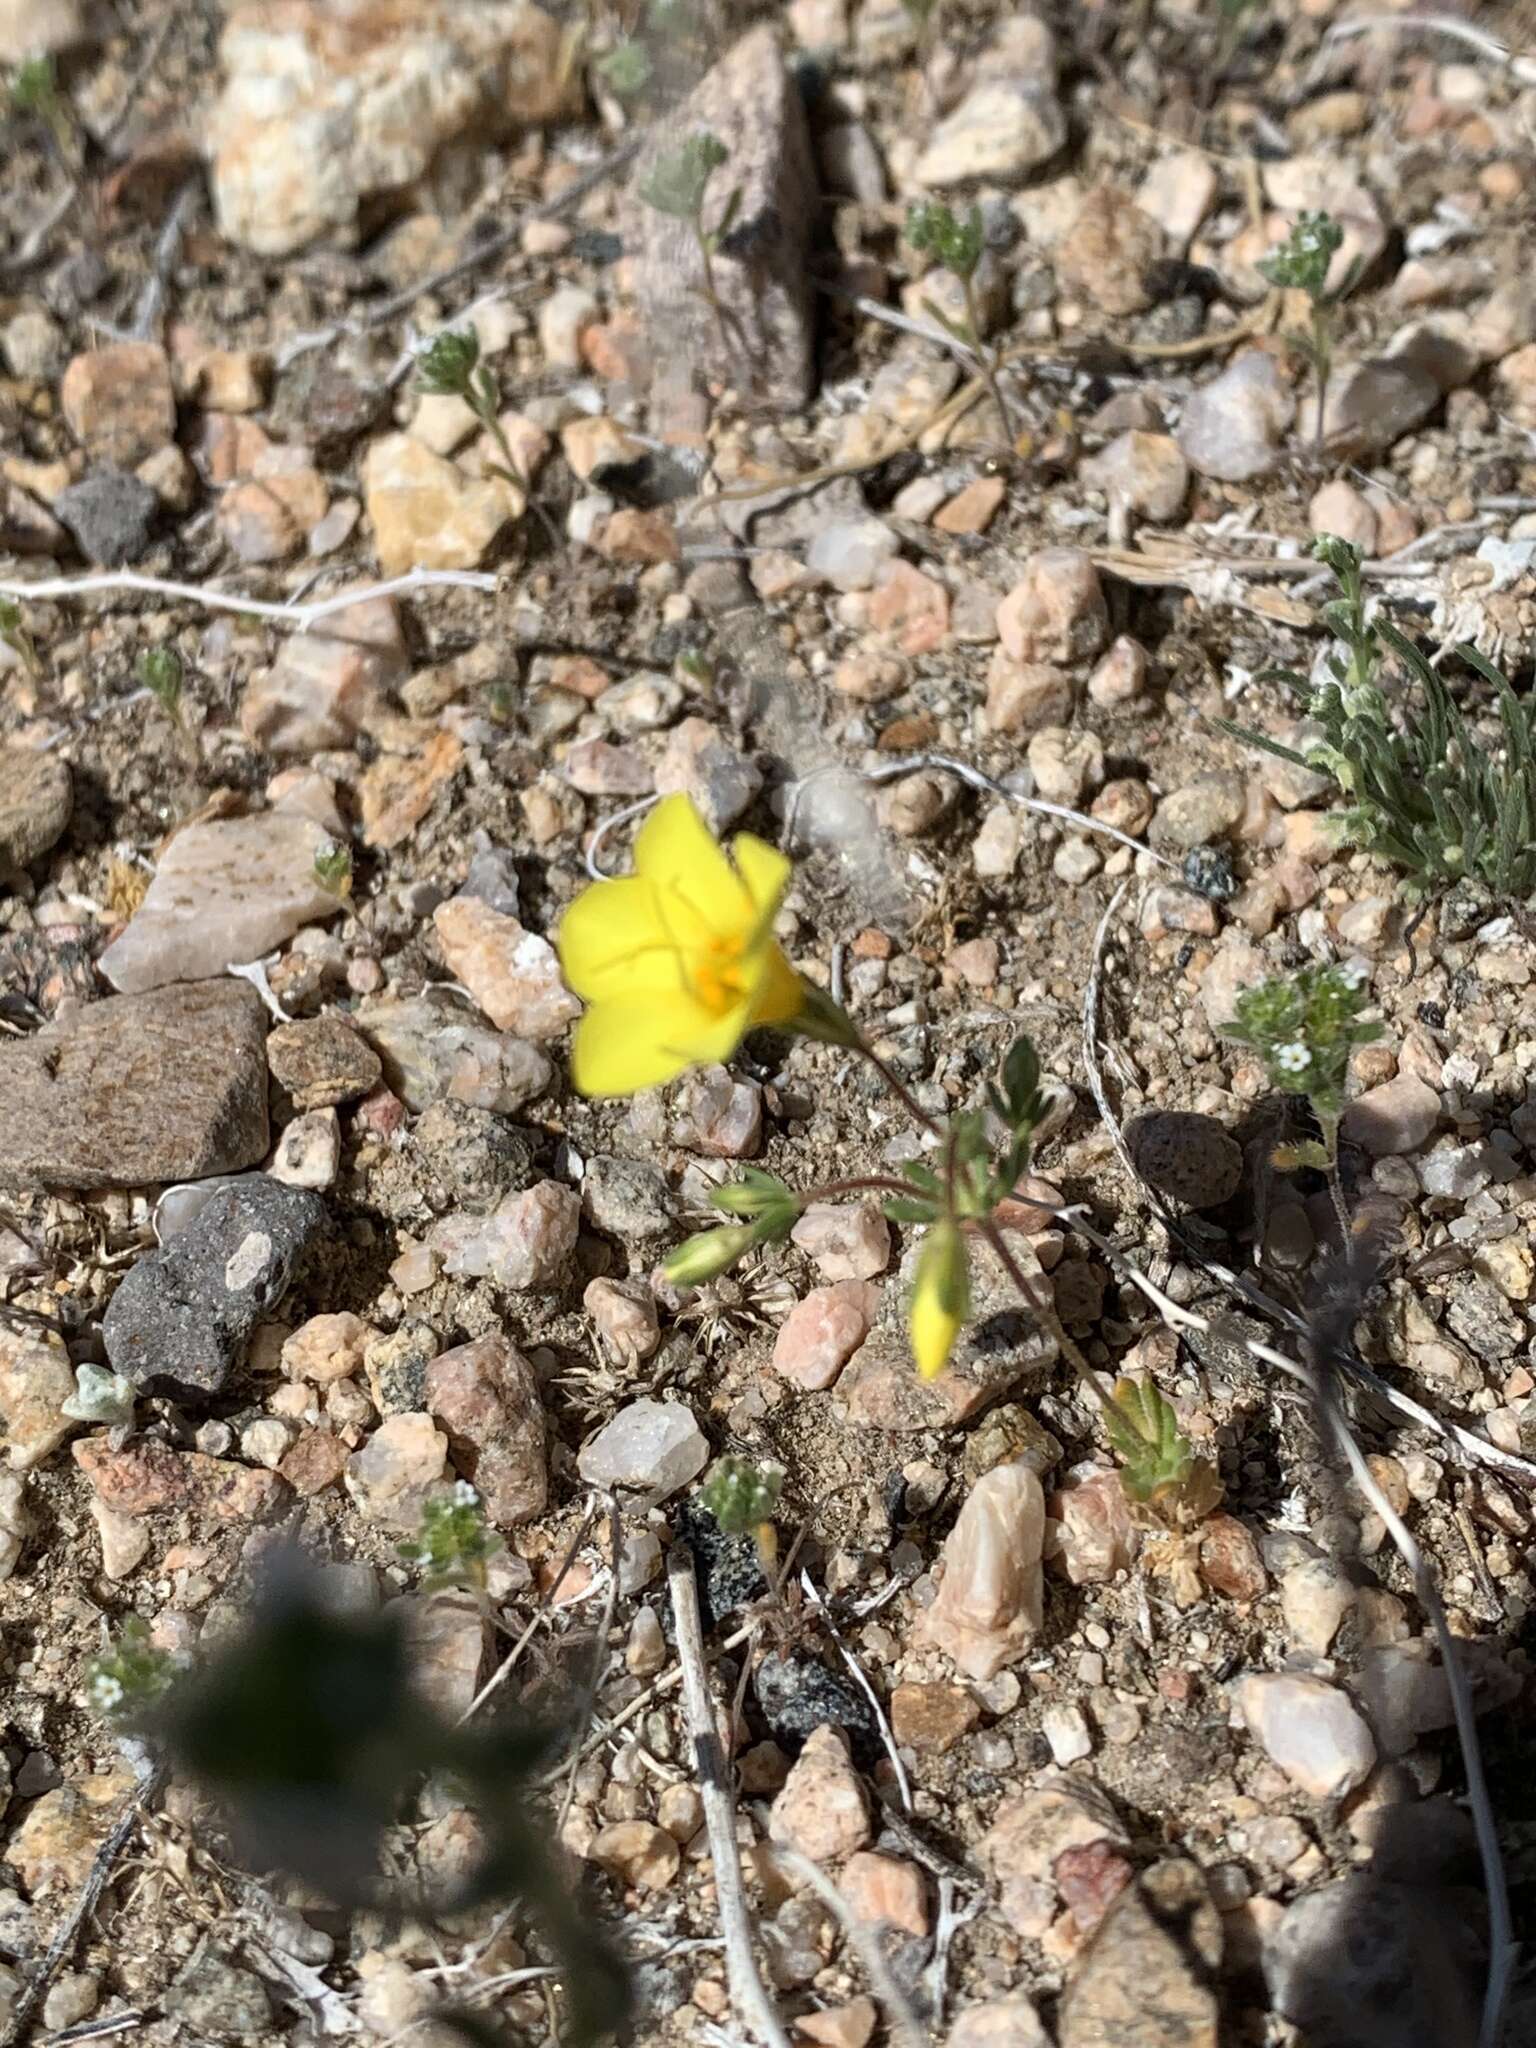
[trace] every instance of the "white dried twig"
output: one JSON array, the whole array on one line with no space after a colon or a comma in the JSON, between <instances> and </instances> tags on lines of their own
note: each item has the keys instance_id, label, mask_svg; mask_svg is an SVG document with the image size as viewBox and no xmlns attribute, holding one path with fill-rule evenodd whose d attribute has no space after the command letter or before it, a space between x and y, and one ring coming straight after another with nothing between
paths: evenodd
<instances>
[{"instance_id":1,"label":"white dried twig","mask_svg":"<svg viewBox=\"0 0 1536 2048\"><path fill-rule=\"evenodd\" d=\"M888 1758L891 1764L905 1812L911 1815L913 1807L910 1783L888 1719L876 1692L837 1628L829 1609L816 1590L807 1572L802 1568L799 1575L802 1589L806 1597L819 1611L829 1634L870 1705L875 1717Z\"/></svg>"},{"instance_id":2,"label":"white dried twig","mask_svg":"<svg viewBox=\"0 0 1536 2048\"><path fill-rule=\"evenodd\" d=\"M261 600L127 571L111 571L74 578L63 577L31 581L0 579L0 595L25 602L74 602L95 596L129 593L157 596L189 602L207 609L272 619L304 632L325 618L376 598L403 595L426 588L459 587L494 593L498 578L486 572L414 569L407 573L313 602L299 603Z\"/></svg>"},{"instance_id":3,"label":"white dried twig","mask_svg":"<svg viewBox=\"0 0 1536 2048\"><path fill-rule=\"evenodd\" d=\"M1412 1579L1436 1638L1451 1695L1487 1895L1490 1926L1490 1956L1479 2048L1498 2048L1514 1950L1505 1875L1483 1768L1472 1696L1434 1577L1420 1548L1380 1488L1318 1368L1247 1337L1242 1347L1257 1361L1276 1368L1307 1387L1364 1499L1381 1519ZM1169 1329L1212 1333L1212 1320L1199 1311L1177 1304L1084 1219L1079 1209L1062 1208L1052 1213L1084 1236L1147 1298ZM1335 1368L1348 1362L1336 1356L1325 1362Z\"/></svg>"},{"instance_id":4,"label":"white dried twig","mask_svg":"<svg viewBox=\"0 0 1536 2048\"><path fill-rule=\"evenodd\" d=\"M881 1946L876 1930L855 1915L837 1887L811 1859L781 1843L774 1844L774 1857L788 1872L809 1887L838 1920L859 1955L873 1992L886 2008L890 2037L903 2048L926 2048L927 2034L895 1979Z\"/></svg>"},{"instance_id":5,"label":"white dried twig","mask_svg":"<svg viewBox=\"0 0 1536 2048\"><path fill-rule=\"evenodd\" d=\"M686 1545L675 1541L668 1555L668 1582L682 1673L685 1715L692 1744L719 1906L732 2002L744 2024L753 2029L768 2048L790 2048L790 2043L757 1967L752 1946L752 1925L744 1890L735 1831L735 1809L716 1724L715 1707L709 1689L693 1560Z\"/></svg>"}]
</instances>

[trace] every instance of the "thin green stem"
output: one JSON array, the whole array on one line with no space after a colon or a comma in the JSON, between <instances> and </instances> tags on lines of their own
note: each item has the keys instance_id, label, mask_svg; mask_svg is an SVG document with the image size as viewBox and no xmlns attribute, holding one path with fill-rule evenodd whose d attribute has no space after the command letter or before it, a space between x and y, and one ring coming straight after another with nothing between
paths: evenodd
<instances>
[{"instance_id":1,"label":"thin green stem","mask_svg":"<svg viewBox=\"0 0 1536 2048\"><path fill-rule=\"evenodd\" d=\"M804 1204L862 1192L879 1192L909 1197L919 1192L909 1183L894 1177L878 1176L857 1176L827 1182L803 1192L799 1198Z\"/></svg>"},{"instance_id":2,"label":"thin green stem","mask_svg":"<svg viewBox=\"0 0 1536 2048\"><path fill-rule=\"evenodd\" d=\"M860 1036L853 1048L870 1063L901 1102L913 1119L934 1135L939 1135L940 1126L917 1102L906 1086L881 1056L877 1054L870 1044Z\"/></svg>"},{"instance_id":3,"label":"thin green stem","mask_svg":"<svg viewBox=\"0 0 1536 2048\"><path fill-rule=\"evenodd\" d=\"M982 340L982 325L973 274L966 274L961 278L973 352L988 392L996 409L1003 438L1011 449L1016 439L1012 417L1004 400L997 374L993 350Z\"/></svg>"},{"instance_id":4,"label":"thin green stem","mask_svg":"<svg viewBox=\"0 0 1536 2048\"><path fill-rule=\"evenodd\" d=\"M696 217L693 224L703 269L703 291L715 319L722 347L728 353L730 349L730 337L724 308L717 289L713 257L712 237L703 227L702 220Z\"/></svg>"},{"instance_id":5,"label":"thin green stem","mask_svg":"<svg viewBox=\"0 0 1536 2048\"><path fill-rule=\"evenodd\" d=\"M1331 365L1330 315L1322 301L1314 298L1312 312L1312 350L1317 383L1317 403L1315 433L1315 443L1320 448L1324 443L1327 390Z\"/></svg>"},{"instance_id":6,"label":"thin green stem","mask_svg":"<svg viewBox=\"0 0 1536 2048\"><path fill-rule=\"evenodd\" d=\"M1003 1233L993 1219L989 1218L978 1226L982 1235L999 1260L1030 1312L1043 1323L1077 1373L1081 1382L1103 1409L1111 1406L1111 1396L1106 1391L1097 1373L1063 1327L1053 1308L1040 1304L1007 1244Z\"/></svg>"}]
</instances>

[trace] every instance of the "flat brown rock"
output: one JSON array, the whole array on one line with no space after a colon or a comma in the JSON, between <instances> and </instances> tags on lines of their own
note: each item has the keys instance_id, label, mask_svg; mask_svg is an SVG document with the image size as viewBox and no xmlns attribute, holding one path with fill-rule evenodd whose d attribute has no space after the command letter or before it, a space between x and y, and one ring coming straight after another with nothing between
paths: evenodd
<instances>
[{"instance_id":1,"label":"flat brown rock","mask_svg":"<svg viewBox=\"0 0 1536 2048\"><path fill-rule=\"evenodd\" d=\"M265 1010L250 985L226 979L177 985L94 1003L27 1039L0 1044L0 1184L85 1189L140 1186L237 1172L260 1161L268 1146Z\"/></svg>"}]
</instances>

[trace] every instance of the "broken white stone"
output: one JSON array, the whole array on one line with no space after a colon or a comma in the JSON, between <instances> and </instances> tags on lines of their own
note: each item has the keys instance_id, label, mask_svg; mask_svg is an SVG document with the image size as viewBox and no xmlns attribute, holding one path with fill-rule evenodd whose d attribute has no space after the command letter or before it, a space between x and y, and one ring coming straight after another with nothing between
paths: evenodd
<instances>
[{"instance_id":1,"label":"broken white stone","mask_svg":"<svg viewBox=\"0 0 1536 2048\"><path fill-rule=\"evenodd\" d=\"M975 1484L943 1549L945 1571L939 1594L918 1625L920 1634L948 1654L966 1676L985 1681L1025 1655L1043 1623L1042 1551L1044 1535L1044 1496L1038 1477L1028 1465L1016 1462L995 1467Z\"/></svg>"},{"instance_id":2,"label":"broken white stone","mask_svg":"<svg viewBox=\"0 0 1536 2048\"><path fill-rule=\"evenodd\" d=\"M1302 1790L1317 1799L1339 1799L1363 1783L1376 1762L1376 1746L1367 1723L1342 1691L1321 1679L1295 1672L1246 1675L1234 1689L1234 1699L1246 1724L1271 1759Z\"/></svg>"},{"instance_id":3,"label":"broken white stone","mask_svg":"<svg viewBox=\"0 0 1536 2048\"><path fill-rule=\"evenodd\" d=\"M579 1452L578 1473L589 1484L640 1496L644 1505L655 1505L688 1484L702 1470L709 1457L709 1447L690 1409L678 1402L643 1399L627 1405Z\"/></svg>"}]
</instances>

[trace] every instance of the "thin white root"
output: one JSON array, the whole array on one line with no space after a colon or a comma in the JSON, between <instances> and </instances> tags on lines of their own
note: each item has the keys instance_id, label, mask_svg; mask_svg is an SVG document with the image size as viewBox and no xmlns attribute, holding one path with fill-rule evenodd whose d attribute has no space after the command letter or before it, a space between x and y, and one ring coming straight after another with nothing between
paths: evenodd
<instances>
[{"instance_id":1,"label":"thin white root","mask_svg":"<svg viewBox=\"0 0 1536 2048\"><path fill-rule=\"evenodd\" d=\"M800 1852L775 1843L774 1857L790 1874L810 1888L839 1921L862 1962L872 1990L886 2008L890 2035L902 2048L926 2048L927 2034L895 1979L880 1945L876 1930L858 1919L836 1886L816 1864Z\"/></svg>"},{"instance_id":2,"label":"thin white root","mask_svg":"<svg viewBox=\"0 0 1536 2048\"><path fill-rule=\"evenodd\" d=\"M668 1587L676 1627L686 1721L693 1748L719 1907L732 2003L742 2020L770 2048L790 2048L789 2040L761 1978L752 1948L752 1924L743 1885L735 1829L735 1808L722 1751L708 1682L693 1559L685 1544L675 1541L668 1555Z\"/></svg>"},{"instance_id":3,"label":"thin white root","mask_svg":"<svg viewBox=\"0 0 1536 2048\"><path fill-rule=\"evenodd\" d=\"M401 575L310 603L266 601L126 571L112 571L75 578L51 578L38 581L0 580L0 596L26 602L74 602L97 596L132 593L186 601L207 609L272 619L304 632L321 620L372 599L400 595L427 588L457 587L492 593L497 589L497 577L485 572L416 569Z\"/></svg>"},{"instance_id":4,"label":"thin white root","mask_svg":"<svg viewBox=\"0 0 1536 2048\"><path fill-rule=\"evenodd\" d=\"M1307 1387L1363 1497L1381 1519L1412 1579L1436 1638L1448 1684L1467 1777L1469 1802L1476 1832L1488 1904L1490 1953L1479 2048L1498 2048L1505 2002L1514 1962L1514 1947L1505 1875L1482 1762L1473 1700L1435 1580L1417 1543L1380 1488L1319 1370L1256 1340L1244 1339L1244 1349L1257 1361L1272 1366ZM1052 1213L1092 1242L1127 1280L1141 1291L1170 1329L1211 1332L1210 1318L1175 1302L1083 1219L1080 1210L1063 1208Z\"/></svg>"}]
</instances>

